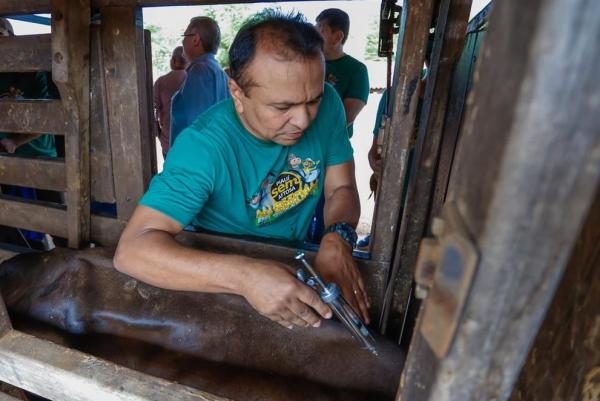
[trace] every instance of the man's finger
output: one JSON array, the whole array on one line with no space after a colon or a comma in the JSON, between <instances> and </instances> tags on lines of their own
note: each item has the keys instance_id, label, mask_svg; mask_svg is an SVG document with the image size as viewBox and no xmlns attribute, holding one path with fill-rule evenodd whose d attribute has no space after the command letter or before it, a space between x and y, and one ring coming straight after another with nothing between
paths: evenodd
<instances>
[{"instance_id":1,"label":"man's finger","mask_svg":"<svg viewBox=\"0 0 600 401\"><path fill-rule=\"evenodd\" d=\"M320 298L315 291L310 289L307 286L305 291L299 291L298 295L298 299L303 303L315 310L319 315L326 319L332 318L332 313L330 309Z\"/></svg>"},{"instance_id":2,"label":"man's finger","mask_svg":"<svg viewBox=\"0 0 600 401\"><path fill-rule=\"evenodd\" d=\"M291 311L291 312L305 323L305 326L311 326L316 327L320 326L320 320L321 320L313 310L303 302L297 302L289 306Z\"/></svg>"},{"instance_id":3,"label":"man's finger","mask_svg":"<svg viewBox=\"0 0 600 401\"><path fill-rule=\"evenodd\" d=\"M282 317L293 325L300 327L310 327L309 323L301 318L290 309L289 309L282 313Z\"/></svg>"},{"instance_id":4,"label":"man's finger","mask_svg":"<svg viewBox=\"0 0 600 401\"><path fill-rule=\"evenodd\" d=\"M293 324L282 317L278 315L266 315L266 317L267 317L275 322L288 329L292 329L293 328Z\"/></svg>"}]
</instances>

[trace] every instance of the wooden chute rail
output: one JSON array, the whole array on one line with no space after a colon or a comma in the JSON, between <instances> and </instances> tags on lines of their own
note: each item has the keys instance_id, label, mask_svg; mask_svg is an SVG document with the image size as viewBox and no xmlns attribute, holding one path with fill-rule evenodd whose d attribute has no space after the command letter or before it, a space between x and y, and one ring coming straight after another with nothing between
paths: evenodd
<instances>
[{"instance_id":1,"label":"wooden chute rail","mask_svg":"<svg viewBox=\"0 0 600 401\"><path fill-rule=\"evenodd\" d=\"M574 398L598 391L593 368L600 365L600 353L584 351L599 341L598 310L591 307L600 292L597 246L599 205L600 121L596 118L600 91L592 69L600 63L600 51L595 41L600 34L600 3L577 0L504 0L490 4L469 23L470 0L404 0L391 98L392 114L386 126L383 161L369 258L357 260L373 302L374 325L408 349L407 362L399 375L397 401L537 400ZM227 0L7 0L0 2L0 15L52 13L52 34L5 38L0 41L0 72L50 71L60 93L60 100L0 101L0 131L29 134L48 133L65 137L65 159L29 158L0 154L0 183L64 192L64 206L0 196L0 225L39 231L67 239L71 249L93 244L113 248L156 169L152 115L150 34L141 28L141 7L152 6L235 3ZM53 400L225 400L217 396L156 378L14 330L0 296L0 380ZM183 231L176 239L188 246L288 261L296 250L285 245ZM581 307L582 315L568 320L573 348L568 365L551 364L553 352L530 353L559 345L550 334L562 330L569 306ZM90 214L91 201L116 204L116 217ZM430 71L422 86L418 83L427 53ZM566 383L556 387L538 372L548 372ZM588 375L581 380L569 380L575 371ZM538 386L546 391L533 394L526 389ZM15 252L0 250L0 260ZM90 14L101 16L90 24ZM577 287L575 298L568 287Z\"/></svg>"}]
</instances>

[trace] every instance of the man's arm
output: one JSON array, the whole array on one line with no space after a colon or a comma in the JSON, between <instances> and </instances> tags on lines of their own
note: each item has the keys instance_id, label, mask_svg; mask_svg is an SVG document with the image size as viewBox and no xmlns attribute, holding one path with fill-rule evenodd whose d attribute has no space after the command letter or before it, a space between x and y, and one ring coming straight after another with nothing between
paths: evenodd
<instances>
[{"instance_id":1,"label":"man's arm","mask_svg":"<svg viewBox=\"0 0 600 401\"><path fill-rule=\"evenodd\" d=\"M345 98L343 100L344 108L346 116L347 126L353 123L357 116L367 103L359 99L355 98Z\"/></svg>"},{"instance_id":2,"label":"man's arm","mask_svg":"<svg viewBox=\"0 0 600 401\"><path fill-rule=\"evenodd\" d=\"M174 236L183 229L180 224L166 215L145 206L138 206L123 233L114 257L114 264L117 269L142 281L161 288L190 291L237 294L242 296L260 313L286 327L299 326L319 326L320 319L315 312L326 318L331 317L331 312L314 291L303 284L283 264L268 260L255 259L239 255L224 255L185 247L175 241Z\"/></svg>"},{"instance_id":3,"label":"man's arm","mask_svg":"<svg viewBox=\"0 0 600 401\"><path fill-rule=\"evenodd\" d=\"M367 308L370 306L363 281L352 257L352 250L349 244L336 233L332 232L325 235L322 239L315 263L326 281L333 281L339 285L345 298L362 317L365 322L369 322L368 312ZM354 174L354 162L350 161L345 163L328 167L326 173L324 193L325 198L324 217L326 227L338 222L345 222L356 228L360 215L360 204Z\"/></svg>"},{"instance_id":4,"label":"man's arm","mask_svg":"<svg viewBox=\"0 0 600 401\"><path fill-rule=\"evenodd\" d=\"M43 134L37 134L33 135L29 134L9 134L6 138L0 139L0 144L9 153L15 153L16 149L25 144L28 143L41 136Z\"/></svg>"}]
</instances>

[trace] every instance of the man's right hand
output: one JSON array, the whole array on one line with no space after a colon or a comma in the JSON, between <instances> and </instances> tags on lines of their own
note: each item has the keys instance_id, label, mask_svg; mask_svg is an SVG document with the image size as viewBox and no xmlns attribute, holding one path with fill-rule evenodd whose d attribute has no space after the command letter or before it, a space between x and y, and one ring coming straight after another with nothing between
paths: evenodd
<instances>
[{"instance_id":1,"label":"man's right hand","mask_svg":"<svg viewBox=\"0 0 600 401\"><path fill-rule=\"evenodd\" d=\"M291 329L294 325L300 327L319 326L322 318L331 319L332 313L328 306L321 300L317 293L296 278L289 267L283 264L269 260L261 260L257 259L251 261L251 266L246 270L247 274L242 293L251 306L263 315L287 328Z\"/></svg>"}]
</instances>

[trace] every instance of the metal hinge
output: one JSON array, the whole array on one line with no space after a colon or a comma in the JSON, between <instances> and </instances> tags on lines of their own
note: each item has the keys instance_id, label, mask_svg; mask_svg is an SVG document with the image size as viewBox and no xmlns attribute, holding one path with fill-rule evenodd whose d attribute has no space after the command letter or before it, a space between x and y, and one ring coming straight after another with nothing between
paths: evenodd
<instances>
[{"instance_id":1,"label":"metal hinge","mask_svg":"<svg viewBox=\"0 0 600 401\"><path fill-rule=\"evenodd\" d=\"M424 301L419 327L421 333L438 358L444 358L447 354L454 337L459 320L468 295L478 262L478 254L475 246L471 240L465 225L456 206L447 202L442 211L441 217L434 218L432 225L432 232L435 238L426 238L421 241L415 273L416 291L416 296Z\"/></svg>"}]
</instances>

